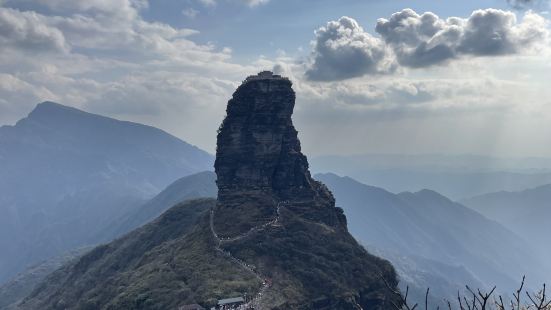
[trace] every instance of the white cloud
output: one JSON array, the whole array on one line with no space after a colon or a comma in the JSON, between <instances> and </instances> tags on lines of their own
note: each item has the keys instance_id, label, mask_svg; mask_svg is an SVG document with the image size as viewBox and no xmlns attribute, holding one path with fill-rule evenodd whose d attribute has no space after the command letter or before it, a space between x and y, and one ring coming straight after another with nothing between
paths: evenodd
<instances>
[{"instance_id":1,"label":"white cloud","mask_svg":"<svg viewBox=\"0 0 551 310\"><path fill-rule=\"evenodd\" d=\"M363 30L356 21L348 17L343 17L337 21L332 21L317 31L311 61L305 75L312 80L338 80L370 74L392 73L396 63L403 67L420 68L441 64L464 57L498 56L530 53L542 48L549 48L549 36L548 21L542 16L532 12L527 12L521 22L517 21L515 13L493 9L477 10L468 18L451 17L445 20L430 12L419 14L408 8L394 14L388 19L379 19L375 30L381 37L376 37Z\"/></svg>"},{"instance_id":2,"label":"white cloud","mask_svg":"<svg viewBox=\"0 0 551 310\"><path fill-rule=\"evenodd\" d=\"M331 21L324 27L322 27L315 32L316 37L313 47L312 63L306 72L306 76L312 80L338 80L370 74L379 74L391 72L395 69L395 64L389 57L389 52L383 41L375 37L364 31L354 19L347 17L342 17L337 21Z\"/></svg>"},{"instance_id":3,"label":"white cloud","mask_svg":"<svg viewBox=\"0 0 551 310\"><path fill-rule=\"evenodd\" d=\"M22 109L32 109L33 105L41 101L48 100L55 100L59 99L58 97L45 87L34 85L25 81L14 75L10 74L0 73L0 112L0 121L4 124L9 121L13 121L14 113L12 112Z\"/></svg>"},{"instance_id":4,"label":"white cloud","mask_svg":"<svg viewBox=\"0 0 551 310\"><path fill-rule=\"evenodd\" d=\"M420 15L410 9L406 9L392 15L389 19L380 19L377 23L376 30L393 49L400 64L411 67L423 67L441 63L463 56L493 56L515 54L527 51L538 44L547 43L549 33L546 20L542 17L534 13L528 12L521 23L517 22L515 13L495 9L477 10L467 19L452 17L444 20L429 12Z\"/></svg>"},{"instance_id":5,"label":"white cloud","mask_svg":"<svg viewBox=\"0 0 551 310\"><path fill-rule=\"evenodd\" d=\"M223 115L223 106L233 89L244 76L254 73L255 69L233 63L231 49L208 44L197 44L191 37L198 34L196 30L174 27L164 23L147 21L142 18L139 11L148 2L120 0L112 1L95 0L91 1L37 0L27 2L36 6L37 11L22 11L6 3L0 9L0 69L3 74L0 78L1 118L2 123L11 122L26 115L36 103L48 100L83 108L89 111L151 124L173 132L208 149L215 138L192 128L209 123L214 133L218 125L212 119L212 115Z\"/></svg>"},{"instance_id":6,"label":"white cloud","mask_svg":"<svg viewBox=\"0 0 551 310\"><path fill-rule=\"evenodd\" d=\"M49 25L42 15L31 12L22 12L7 8L0 7L0 50L11 47L19 50L48 52L52 51L59 52L67 52L69 47L62 32L58 29Z\"/></svg>"},{"instance_id":7,"label":"white cloud","mask_svg":"<svg viewBox=\"0 0 551 310\"><path fill-rule=\"evenodd\" d=\"M20 11L6 1L0 9L19 22L8 19L10 27L0 26L2 44L0 48L0 121L4 124L25 116L39 101L51 100L114 117L136 121L160 127L208 150L214 151L215 130L223 118L226 102L244 77L260 70L273 68L292 79L297 93L296 121L308 151L331 152L322 139L342 141L341 149L359 152L388 142L360 143L368 137L375 139L381 136L398 144L407 141L391 139L403 133L397 127L410 122L411 127L400 129L408 132L415 126L433 126L435 118L454 115L468 123L470 115L482 118L498 115L526 115L524 119L551 114L549 107L551 92L546 84L550 77L551 54L516 52L508 57L474 57L466 52L448 61L448 65L422 67L416 70L400 70L400 74L383 74L395 70L398 63L394 48L381 37L370 34L352 19L344 18L318 30L315 44L320 48L315 50L309 69L321 82L305 79L304 66L290 50L278 52L276 58L261 57L249 65L234 64L231 49L209 43L197 43L196 36L202 36L197 31L146 20L140 16L145 2L120 0L116 6L96 0L86 3L56 0L48 3L44 0L34 11ZM522 44L532 50L543 34L537 31L545 21L537 15L528 14L513 27L511 38L525 38ZM406 37L418 43L428 40L431 31L418 29ZM341 67L347 67L346 58L360 68L340 71ZM460 131L459 127L441 127L438 132ZM435 27L449 22L435 17ZM314 69L313 65L328 65L324 68ZM30 38L40 46L27 43ZM243 0L227 0L244 4ZM425 145L431 145L427 136Z\"/></svg>"},{"instance_id":8,"label":"white cloud","mask_svg":"<svg viewBox=\"0 0 551 310\"><path fill-rule=\"evenodd\" d=\"M7 0L7 4L18 2L28 3L47 7L55 12L67 14L75 13L86 14L90 16L100 17L104 20L117 18L115 19L129 20L137 18L137 11L148 6L147 0L73 0Z\"/></svg>"}]
</instances>

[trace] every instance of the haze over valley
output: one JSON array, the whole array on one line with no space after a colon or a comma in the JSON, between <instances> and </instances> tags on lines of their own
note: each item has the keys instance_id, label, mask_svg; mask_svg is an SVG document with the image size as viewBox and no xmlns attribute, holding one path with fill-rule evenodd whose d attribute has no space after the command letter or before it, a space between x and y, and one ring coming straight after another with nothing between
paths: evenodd
<instances>
[{"instance_id":1,"label":"haze over valley","mask_svg":"<svg viewBox=\"0 0 551 310\"><path fill-rule=\"evenodd\" d=\"M551 310L548 285L551 281L551 225L551 87L551 0L469 0L460 2L398 1L196 0L0 0L0 310L74 309L275 310Z\"/></svg>"}]
</instances>

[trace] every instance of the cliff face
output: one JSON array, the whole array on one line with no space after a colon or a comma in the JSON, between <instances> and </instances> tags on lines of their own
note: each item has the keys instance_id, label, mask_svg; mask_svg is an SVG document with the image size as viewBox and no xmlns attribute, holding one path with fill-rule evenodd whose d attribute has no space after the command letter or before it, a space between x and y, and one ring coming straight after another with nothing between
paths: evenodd
<instances>
[{"instance_id":1,"label":"cliff face","mask_svg":"<svg viewBox=\"0 0 551 310\"><path fill-rule=\"evenodd\" d=\"M288 79L271 77L263 79L251 79L240 86L234 94L227 107L227 116L222 125L218 135L216 169L221 203L236 191L247 190L260 190L289 198L290 191L294 189L300 189L300 193L311 198L312 189L307 160L301 152L297 132L292 123L291 116L294 108L295 94Z\"/></svg>"},{"instance_id":2,"label":"cliff face","mask_svg":"<svg viewBox=\"0 0 551 310\"><path fill-rule=\"evenodd\" d=\"M287 79L264 71L256 76L249 77L235 92L227 107L227 115L218 133L217 152L215 166L219 191L218 198L219 204L218 213L239 213L239 220L231 223L217 223L223 233L233 234L245 231L274 217L278 203L283 202L306 218L322 222L340 229L346 229L346 221L340 209L334 207L334 198L324 185L312 179L309 171L307 158L302 154L299 140L291 118L295 103L295 94L291 87L292 83Z\"/></svg>"},{"instance_id":3,"label":"cliff face","mask_svg":"<svg viewBox=\"0 0 551 310\"><path fill-rule=\"evenodd\" d=\"M241 261L253 266L257 275L272 284L263 294L261 309L391 309L391 300L397 302L380 276L385 277L389 285L397 285L393 267L389 263L371 255L352 238L347 229L346 219L341 209L336 207L334 197L323 184L312 179L309 171L307 158L302 154L299 139L291 118L295 102L295 94L289 80L268 72L263 72L256 76L249 77L236 91L227 106L227 115L219 130L215 167L219 191L217 204L212 217L213 228L221 238L220 247Z\"/></svg>"}]
</instances>

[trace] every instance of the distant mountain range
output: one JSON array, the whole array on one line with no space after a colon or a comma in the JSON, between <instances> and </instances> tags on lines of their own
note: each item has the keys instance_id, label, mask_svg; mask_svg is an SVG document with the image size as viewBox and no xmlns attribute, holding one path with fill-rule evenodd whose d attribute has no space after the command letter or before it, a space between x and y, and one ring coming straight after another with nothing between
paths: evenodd
<instances>
[{"instance_id":1,"label":"distant mountain range","mask_svg":"<svg viewBox=\"0 0 551 310\"><path fill-rule=\"evenodd\" d=\"M463 204L504 225L521 236L536 249L542 253L545 257L551 257L551 249L548 245L551 234L551 184L535 188L516 192L510 192L502 191L478 196L468 199L462 201Z\"/></svg>"},{"instance_id":2,"label":"distant mountain range","mask_svg":"<svg viewBox=\"0 0 551 310\"><path fill-rule=\"evenodd\" d=\"M148 126L99 116L51 102L40 103L27 117L13 125L0 127L0 226L0 283L31 265L74 248L109 240L115 236L103 233L112 222L139 206L177 179L196 172L212 169L213 156L161 130Z\"/></svg>"},{"instance_id":3,"label":"distant mountain range","mask_svg":"<svg viewBox=\"0 0 551 310\"><path fill-rule=\"evenodd\" d=\"M154 221L108 244L99 246L78 259L70 262L48 276L16 309L176 309L181 305L193 303L193 298L206 294L205 290L220 287L218 281L212 281L212 276L228 274L236 278L226 291L220 291L231 296L244 287L256 285L256 279L241 268L234 266L218 255L210 244L203 242L194 242L199 238L209 237L208 229L202 231L194 230L195 225L217 202L213 199L204 199L180 204L170 209Z\"/></svg>"},{"instance_id":4,"label":"distant mountain range","mask_svg":"<svg viewBox=\"0 0 551 310\"><path fill-rule=\"evenodd\" d=\"M516 253L531 253L533 249L523 244L521 239L504 227L485 218L479 214L436 193L427 190L417 193L403 193L397 195L376 187L367 186L352 179L331 174L321 174L315 176L328 185L335 195L339 206L343 207L348 218L349 228L353 235L375 253L390 260L400 273L404 285L408 285L420 295L428 287L432 287L432 295L452 294L463 289L466 283L474 287L486 287L497 283L504 291L517 284L524 273L531 274L531 270L521 270L522 266L534 267L544 264L535 257L531 264L524 263L532 258L522 255L515 256L507 253L514 247ZM189 198L216 196L216 175L212 172L205 172L179 179L150 201L126 216L113 227L124 227L116 233L121 234L151 220L179 201ZM500 247L503 242L510 245L506 248Z\"/></svg>"},{"instance_id":5,"label":"distant mountain range","mask_svg":"<svg viewBox=\"0 0 551 310\"><path fill-rule=\"evenodd\" d=\"M433 191L425 190L414 193L408 192L394 194L380 188L365 185L347 177L342 177L332 174L319 174L315 177L325 183L335 194L337 204L345 210L352 234L369 249L373 247L380 250L382 256L390 260L398 269L403 271L404 280L413 286L455 287L450 294L454 294L466 284L473 286L480 282L486 288L495 285L507 292L513 289L525 273L534 286L550 276L548 263L534 255L535 251L521 238L505 227L484 217L480 214ZM423 269L426 274L424 280L418 281ZM449 272L443 273L446 268Z\"/></svg>"},{"instance_id":6,"label":"distant mountain range","mask_svg":"<svg viewBox=\"0 0 551 310\"><path fill-rule=\"evenodd\" d=\"M17 309L17 305L21 300L27 296L49 275L54 271L89 251L93 249L93 247L86 247L69 251L60 255L41 262L20 273L2 285L0 285L0 310L8 310Z\"/></svg>"},{"instance_id":7,"label":"distant mountain range","mask_svg":"<svg viewBox=\"0 0 551 310\"><path fill-rule=\"evenodd\" d=\"M425 191L418 193L403 193L397 195L376 187L364 185L350 178L329 174L315 176L326 183L336 196L337 204L343 208L348 219L348 226L353 235L374 253L391 261L399 273L402 287L409 286L414 298L421 300L427 287L431 288L432 304L436 304L444 298L454 298L458 290L463 290L466 284L476 287L486 288L496 284L504 291L508 291L511 286L517 285L524 271L528 274L544 270L543 263L536 258L523 254L534 252L532 248L523 244L519 237L502 226L485 218L478 214L431 191ZM176 181L152 199L114 222L113 227L118 227L117 231L109 231L110 234L123 234L132 229L152 220L179 202L192 198L203 197L215 197L217 191L214 172L204 172L185 177ZM529 283L537 285L536 277L529 277ZM522 253L514 258L508 251L512 249L516 249L511 254ZM522 270L523 266L533 270ZM5 286L3 291L10 292Z\"/></svg>"},{"instance_id":8,"label":"distant mountain range","mask_svg":"<svg viewBox=\"0 0 551 310\"><path fill-rule=\"evenodd\" d=\"M179 204L190 199L217 196L216 175L212 171L213 156L160 130L147 126L107 118L49 102L39 104L30 115L13 126L0 127L0 240L0 284L31 265L35 266L0 288L0 297L10 297L0 308L24 296L52 270L64 263L64 268L50 277L35 293L28 307L54 293L47 283L59 283L70 274L93 282L96 277L108 276L104 268L120 268L121 259L133 259L116 277L119 284L132 285L133 279L154 287L159 279L148 279L148 271L142 268L164 268L160 264L175 245L179 247L172 255L186 256L186 261L196 259L183 252L184 247L197 246L187 236L205 211L213 206L214 201L204 200L191 204ZM432 190L394 194L381 188L365 185L351 178L319 173L316 178L328 186L347 216L349 231L372 253L391 261L400 275L402 286L409 285L415 298L422 298L426 287L430 287L435 300L452 297L467 284L476 287L488 288L494 285L507 292L516 287L523 274L527 274L529 282L536 285L551 274L546 263L537 256L533 246L543 244L550 231L545 221L550 218L551 185L520 192L500 192L479 196L456 203ZM69 262L72 255L60 255L69 250L108 241L124 234L128 235L107 246L100 247L84 257L81 263ZM546 173L532 174L523 172L524 180L514 184L521 187L546 181ZM465 185L457 196L472 192L474 173L461 177ZM448 175L449 171L432 180L436 187L451 188L453 180L442 185L441 179ZM138 257L159 256L144 265ZM79 272L82 262L90 262L85 271ZM74 299L77 293L67 291L67 298ZM125 279L124 272L132 273L132 278ZM420 174L405 183L413 184ZM494 182L489 188L507 183ZM389 184L399 187L392 177ZM253 279L246 279L247 285L252 285ZM179 228L175 220L185 224ZM142 228L134 229L155 220Z\"/></svg>"},{"instance_id":9,"label":"distant mountain range","mask_svg":"<svg viewBox=\"0 0 551 310\"><path fill-rule=\"evenodd\" d=\"M517 191L551 183L551 158L524 158L514 159L467 155L402 155L382 154L380 155L333 156L314 157L311 162L312 170L318 173L329 172L346 175L366 184L373 184L395 193L406 191L417 191L427 188L434 190L454 200L458 200L479 195L503 190L512 191Z\"/></svg>"},{"instance_id":10,"label":"distant mountain range","mask_svg":"<svg viewBox=\"0 0 551 310\"><path fill-rule=\"evenodd\" d=\"M217 188L215 183L216 177L213 171L206 171L181 178L173 183L153 198L141 206L130 211L112 222L104 233L104 238L111 236L119 236L131 231L155 219L171 207L187 200L199 198L215 198L217 194Z\"/></svg>"},{"instance_id":11,"label":"distant mountain range","mask_svg":"<svg viewBox=\"0 0 551 310\"><path fill-rule=\"evenodd\" d=\"M391 261L399 273L402 287L409 286L414 298L422 299L426 287L431 287L432 305L441 302L442 298L454 298L458 290L463 290L466 284L476 287L486 288L496 284L504 291L508 291L519 282L524 273L530 274L544 270L543 262L524 253L533 253L533 249L525 245L520 238L502 226L485 218L479 214L434 192L426 191L411 193L393 194L382 189L365 185L350 178L329 174L315 176L328 185L335 195L339 206L343 207L348 218L348 225L351 232L374 253ZM203 172L177 180L157 196L117 221L116 227L123 227L115 234L122 234L129 230L153 219L179 201L199 197L215 197L217 189L215 184L216 176L213 172ZM535 276L529 276L529 283L537 284ZM533 270L522 270L523 266Z\"/></svg>"},{"instance_id":12,"label":"distant mountain range","mask_svg":"<svg viewBox=\"0 0 551 310\"><path fill-rule=\"evenodd\" d=\"M142 205L130 210L121 217L112 221L98 237L98 239L107 239L113 236L122 236L154 220L172 207L178 205L187 200L204 197L216 197L217 189L215 182L216 177L214 172L207 171L184 177L174 182L159 194ZM59 268L86 253L95 247L88 247L71 251L39 263L22 272L8 282L0 286L0 310L15 309L17 303L32 292L36 286L42 282L48 275ZM189 217L181 222L192 225L198 213L193 212L187 213ZM137 239L136 243L145 241Z\"/></svg>"}]
</instances>

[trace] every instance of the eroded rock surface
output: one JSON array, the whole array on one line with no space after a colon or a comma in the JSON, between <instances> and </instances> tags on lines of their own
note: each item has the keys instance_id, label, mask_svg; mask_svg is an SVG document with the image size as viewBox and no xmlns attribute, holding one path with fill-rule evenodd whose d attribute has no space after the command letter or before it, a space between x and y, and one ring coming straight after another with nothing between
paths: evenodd
<instances>
[{"instance_id":1,"label":"eroded rock surface","mask_svg":"<svg viewBox=\"0 0 551 310\"><path fill-rule=\"evenodd\" d=\"M217 154L215 166L219 191L218 198L219 204L218 213L231 212L236 214L236 220L231 223L217 223L223 233L233 234L241 232L269 220L275 215L275 208L278 202L284 201L307 219L323 222L328 225L345 229L347 224L341 210L334 207L334 198L324 185L312 179L309 171L307 158L302 153L299 139L291 118L295 103L295 94L290 80L267 72L263 72L256 76L249 77L235 92L227 107L227 115L218 133Z\"/></svg>"},{"instance_id":2,"label":"eroded rock surface","mask_svg":"<svg viewBox=\"0 0 551 310\"><path fill-rule=\"evenodd\" d=\"M400 303L387 286L395 287L397 282L393 268L389 263L369 254L348 232L345 217L341 209L336 207L333 195L325 186L311 177L306 156L302 154L297 132L291 120L296 98L291 81L266 71L246 79L233 95L227 106L227 115L218 133L217 154L215 165L219 192L217 206L213 214L213 228L222 239L221 248L238 260L252 267L255 273L271 285L263 293L260 309L391 309L391 302Z\"/></svg>"}]
</instances>

